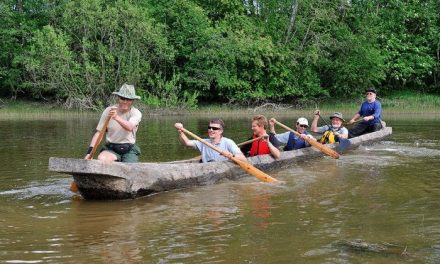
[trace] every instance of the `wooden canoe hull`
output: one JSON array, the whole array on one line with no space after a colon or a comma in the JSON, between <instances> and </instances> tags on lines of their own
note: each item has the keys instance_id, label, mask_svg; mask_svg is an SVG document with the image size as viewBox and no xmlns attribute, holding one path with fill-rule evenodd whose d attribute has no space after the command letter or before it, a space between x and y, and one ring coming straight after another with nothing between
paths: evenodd
<instances>
[{"instance_id":1,"label":"wooden canoe hull","mask_svg":"<svg viewBox=\"0 0 440 264\"><path fill-rule=\"evenodd\" d=\"M135 198L159 192L201 185L213 184L225 179L233 180L248 175L240 167L229 161L206 163L200 163L196 161L183 161L156 163L133 163L105 162L97 160L91 160L50 157L48 170L72 175L78 187L80 194L86 199L126 199ZM312 147L297 150L281 152L281 157L275 161L269 154L248 158L249 163L262 170L268 170L281 167L307 159L324 156L322 152ZM392 127L386 127L381 130L350 139L350 150L360 145L380 140L392 133ZM338 151L337 143L328 145L328 147Z\"/></svg>"}]
</instances>

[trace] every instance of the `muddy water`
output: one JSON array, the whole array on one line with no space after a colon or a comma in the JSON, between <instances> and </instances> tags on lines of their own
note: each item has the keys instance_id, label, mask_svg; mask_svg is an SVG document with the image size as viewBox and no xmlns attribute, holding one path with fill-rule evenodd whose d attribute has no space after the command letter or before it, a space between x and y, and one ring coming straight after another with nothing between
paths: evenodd
<instances>
[{"instance_id":1,"label":"muddy water","mask_svg":"<svg viewBox=\"0 0 440 264\"><path fill-rule=\"evenodd\" d=\"M344 155L337 161L325 157L294 164L269 173L287 184L280 186L273 186L261 183L251 176L237 181L229 181L214 185L173 191L135 200L98 202L81 200L68 190L71 177L46 171L49 156L82 158L96 123L96 118L67 118L56 120L0 120L0 161L0 263L282 263L440 263L440 119L391 117L387 124L393 127L394 134L380 143L361 147ZM139 131L139 143L142 149L142 161L166 161L191 157L198 154L179 145L173 123L181 120L188 129L199 134L205 133L207 119L193 118L164 117L160 118L145 118ZM249 121L242 118L228 118L226 135L239 142L248 139ZM350 247L348 242L359 241L372 245L388 245L388 250L378 252ZM280 118L285 124L291 121Z\"/></svg>"}]
</instances>

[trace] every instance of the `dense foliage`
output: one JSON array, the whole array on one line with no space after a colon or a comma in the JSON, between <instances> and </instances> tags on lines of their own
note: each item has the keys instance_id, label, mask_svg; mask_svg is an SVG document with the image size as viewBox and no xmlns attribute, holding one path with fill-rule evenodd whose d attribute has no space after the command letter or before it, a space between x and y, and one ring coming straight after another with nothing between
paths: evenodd
<instances>
[{"instance_id":1,"label":"dense foliage","mask_svg":"<svg viewBox=\"0 0 440 264\"><path fill-rule=\"evenodd\" d=\"M252 104L266 101L291 102L296 99L307 99L330 96L348 96L361 93L366 87L376 86L384 93L397 90L407 90L440 93L440 2L436 0L342 0L337 1L317 0L77 0L3 0L0 5L0 96L18 98L57 101L69 107L95 108L108 103L111 92L117 90L123 82L134 83L143 101L154 107L194 107L201 102L231 102L243 104Z\"/></svg>"}]
</instances>

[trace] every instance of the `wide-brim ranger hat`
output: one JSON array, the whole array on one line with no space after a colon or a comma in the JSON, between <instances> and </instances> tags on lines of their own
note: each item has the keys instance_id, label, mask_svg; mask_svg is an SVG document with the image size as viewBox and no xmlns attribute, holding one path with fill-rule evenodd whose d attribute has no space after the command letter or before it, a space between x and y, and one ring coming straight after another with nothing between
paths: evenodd
<instances>
[{"instance_id":1,"label":"wide-brim ranger hat","mask_svg":"<svg viewBox=\"0 0 440 264\"><path fill-rule=\"evenodd\" d=\"M306 125L308 127L309 125L307 119L303 117L301 117L297 119L297 124L300 125Z\"/></svg>"},{"instance_id":2,"label":"wide-brim ranger hat","mask_svg":"<svg viewBox=\"0 0 440 264\"><path fill-rule=\"evenodd\" d=\"M134 100L135 99L140 99L141 97L136 95L135 93L135 89L134 85L131 85L124 83L121 87L119 91L115 92L114 92L111 94L117 95L123 98Z\"/></svg>"},{"instance_id":3,"label":"wide-brim ranger hat","mask_svg":"<svg viewBox=\"0 0 440 264\"><path fill-rule=\"evenodd\" d=\"M344 119L342 114L338 112L334 112L330 117L330 120L336 117L337 118L341 119L343 122L346 122Z\"/></svg>"}]
</instances>

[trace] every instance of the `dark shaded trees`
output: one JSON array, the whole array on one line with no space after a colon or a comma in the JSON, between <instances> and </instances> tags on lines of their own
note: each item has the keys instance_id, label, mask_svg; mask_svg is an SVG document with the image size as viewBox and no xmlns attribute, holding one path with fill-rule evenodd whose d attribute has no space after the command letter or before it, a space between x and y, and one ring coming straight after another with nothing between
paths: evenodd
<instances>
[{"instance_id":1,"label":"dark shaded trees","mask_svg":"<svg viewBox=\"0 0 440 264\"><path fill-rule=\"evenodd\" d=\"M195 107L199 101L250 104L266 101L287 101L320 97L354 95L371 86L379 87L383 92L405 89L427 92L440 92L440 2L433 0L422 1L384 0L319 1L315 0L225 0L220 1L182 0L169 1L161 0L80 0L76 1L62 0L4 0L0 5L0 96L33 98L39 100L56 100L70 107L100 107L107 103L110 94L124 82L134 83L146 103L155 107Z\"/></svg>"}]
</instances>

